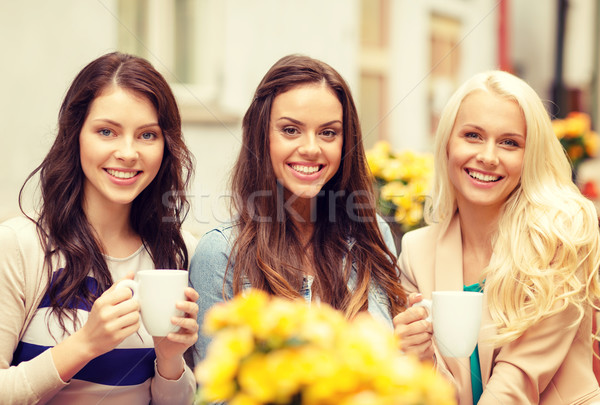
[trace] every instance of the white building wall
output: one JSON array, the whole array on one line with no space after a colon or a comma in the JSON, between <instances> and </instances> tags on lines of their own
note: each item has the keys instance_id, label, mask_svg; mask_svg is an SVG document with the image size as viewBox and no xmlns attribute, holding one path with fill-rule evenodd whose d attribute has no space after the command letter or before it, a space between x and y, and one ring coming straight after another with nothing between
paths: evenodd
<instances>
[{"instance_id":1,"label":"white building wall","mask_svg":"<svg viewBox=\"0 0 600 405\"><path fill-rule=\"evenodd\" d=\"M392 73L390 88L390 104L392 108L388 117L391 121L393 130L390 139L395 150L410 149L421 151L431 150L431 139L429 135L432 131L428 113L428 89L431 66L430 26L432 13L450 17L460 21L462 27L461 40L459 44L461 57L459 81L463 81L479 71L497 68L498 2L494 0L475 0L467 2L456 0L392 0L391 5L392 24L391 24L390 69Z\"/></svg>"},{"instance_id":2,"label":"white building wall","mask_svg":"<svg viewBox=\"0 0 600 405\"><path fill-rule=\"evenodd\" d=\"M84 64L114 47L116 21L109 11L113 1L95 2L84 2L69 0L58 0L49 2L36 0L0 1L0 48L2 52L2 61L0 65L0 121L2 125L0 136L0 220L18 213L17 193L26 177L41 161L54 138L58 112L62 98L71 80Z\"/></svg>"},{"instance_id":3,"label":"white building wall","mask_svg":"<svg viewBox=\"0 0 600 405\"><path fill-rule=\"evenodd\" d=\"M512 50L514 67L517 73L533 87L543 99L550 100L552 96L552 83L554 78L557 17L558 1L524 1L512 0L510 5L513 30L510 43Z\"/></svg>"},{"instance_id":4,"label":"white building wall","mask_svg":"<svg viewBox=\"0 0 600 405\"><path fill-rule=\"evenodd\" d=\"M19 214L16 196L27 175L40 163L54 139L59 107L66 90L79 70L93 59L116 48L118 20L115 0L82 1L78 0L21 0L0 2L0 48L3 54L0 66L0 121L2 125L0 140L0 220ZM255 0L223 0L226 13L222 15L225 31L224 38L213 38L223 46L222 88L218 100L221 106L241 117L258 82L276 60L288 53L302 53L324 60L338 70L354 89L358 87L358 0L299 1ZM227 218L226 194L229 171L240 147L241 133L239 122L184 123L184 136L197 161L195 183L190 191L193 209L186 223L187 228L199 235Z\"/></svg>"},{"instance_id":5,"label":"white building wall","mask_svg":"<svg viewBox=\"0 0 600 405\"><path fill-rule=\"evenodd\" d=\"M278 58L289 53L302 53L327 61L346 78L359 101L360 0L221 0L210 3L220 11L213 22L223 35L210 40L214 47L205 55L208 59L218 53L223 65L219 68L216 105L236 118L225 121L184 123L184 135L197 160L196 177L191 192L193 209L186 226L199 235L227 217L225 195L230 168L241 144L240 120L261 77ZM17 193L28 173L40 163L54 138L58 109L69 84L77 72L92 59L116 48L118 21L115 0L21 0L0 2L0 48L3 52L0 67L0 121L2 125L0 140L0 220L18 214ZM389 136L395 149L427 150L431 147L427 100L427 79L430 66L429 18L432 12L457 17L465 27L461 45L461 81L481 70L497 67L498 2L494 0L390 0L390 77L388 126L394 132ZM543 97L549 98L554 65L556 2L531 2L510 0L511 44L516 69ZM589 75L588 63L574 68L567 66L565 72L569 81ZM571 46L567 55L571 61L582 60ZM590 0L578 0L574 5L587 5Z\"/></svg>"}]
</instances>

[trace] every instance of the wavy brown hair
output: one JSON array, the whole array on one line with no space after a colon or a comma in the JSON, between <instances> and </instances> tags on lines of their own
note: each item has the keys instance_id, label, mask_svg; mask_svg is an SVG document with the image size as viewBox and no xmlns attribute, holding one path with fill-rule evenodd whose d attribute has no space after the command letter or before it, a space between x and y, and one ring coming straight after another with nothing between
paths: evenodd
<instances>
[{"instance_id":1,"label":"wavy brown hair","mask_svg":"<svg viewBox=\"0 0 600 405\"><path fill-rule=\"evenodd\" d=\"M292 298L298 297L303 275L301 264L307 260L306 252L284 200L282 187L278 182L274 173L269 152L269 129L271 109L276 96L298 86L313 83L323 83L335 93L343 108L343 137L342 162L337 172L324 186L314 202L314 232L309 242L314 254L313 264L316 272L312 288L321 300L345 312L349 318L367 309L370 283L379 285L390 299L392 316L401 311L405 305L406 295L400 284L395 256L385 244L377 223L375 200L365 156L357 112L349 88L339 73L323 62L301 55L288 55L274 64L259 84L252 102L243 119L243 144L232 174L233 209L237 215L239 233L234 244L227 271L233 270L233 292L240 292L245 278L255 287L275 295ZM357 269L356 287L349 290L348 285L353 262Z\"/></svg>"},{"instance_id":2,"label":"wavy brown hair","mask_svg":"<svg viewBox=\"0 0 600 405\"><path fill-rule=\"evenodd\" d=\"M64 269L48 287L51 309L57 313L64 329L64 316L70 312L75 323L75 308L79 305L88 306L113 283L100 243L87 219L82 204L84 197L84 174L81 167L79 141L80 133L93 101L107 87L115 85L128 90L150 101L156 110L165 141L163 157L159 171L154 179L133 201L130 220L133 230L140 236L156 267L186 269L188 265L188 253L181 232L181 225L189 209L185 193L193 171L193 159L183 140L180 115L173 93L163 76L146 60L135 56L114 52L102 56L85 66L76 77L67 92L59 112L57 137L42 163L28 176L19 195L21 211L23 191L28 182L39 172L41 203L35 221L45 254L45 265L52 280L52 259L59 255L64 261ZM98 283L98 291L90 291L84 282L90 272Z\"/></svg>"}]
</instances>

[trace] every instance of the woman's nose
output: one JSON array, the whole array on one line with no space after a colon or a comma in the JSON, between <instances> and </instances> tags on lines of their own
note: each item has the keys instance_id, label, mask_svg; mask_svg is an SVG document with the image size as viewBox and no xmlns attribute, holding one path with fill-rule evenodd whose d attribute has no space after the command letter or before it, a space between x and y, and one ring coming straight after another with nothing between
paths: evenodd
<instances>
[{"instance_id":1,"label":"woman's nose","mask_svg":"<svg viewBox=\"0 0 600 405\"><path fill-rule=\"evenodd\" d=\"M499 161L495 144L491 143L486 143L482 148L477 155L477 160L486 165L495 166L499 164Z\"/></svg>"},{"instance_id":2,"label":"woman's nose","mask_svg":"<svg viewBox=\"0 0 600 405\"><path fill-rule=\"evenodd\" d=\"M115 157L120 160L127 161L135 161L139 156L137 149L135 145L135 141L131 138L127 137L123 137L117 148L115 152Z\"/></svg>"},{"instance_id":3,"label":"woman's nose","mask_svg":"<svg viewBox=\"0 0 600 405\"><path fill-rule=\"evenodd\" d=\"M309 133L302 137L302 143L299 149L299 153L307 157L313 157L319 154L320 148L318 144L317 136L313 133Z\"/></svg>"}]
</instances>

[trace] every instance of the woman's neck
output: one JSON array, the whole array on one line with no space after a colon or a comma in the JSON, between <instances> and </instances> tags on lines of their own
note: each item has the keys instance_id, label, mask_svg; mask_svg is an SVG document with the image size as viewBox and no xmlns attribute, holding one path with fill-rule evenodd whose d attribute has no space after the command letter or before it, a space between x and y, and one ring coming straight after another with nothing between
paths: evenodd
<instances>
[{"instance_id":1,"label":"woman's neck","mask_svg":"<svg viewBox=\"0 0 600 405\"><path fill-rule=\"evenodd\" d=\"M481 273L489 263L493 251L492 242L492 237L497 231L499 212L496 210L483 210L464 209L461 211L459 206L459 215L461 231L463 262L463 277L465 285L469 285L481 281Z\"/></svg>"},{"instance_id":2,"label":"woman's neck","mask_svg":"<svg viewBox=\"0 0 600 405\"><path fill-rule=\"evenodd\" d=\"M141 239L131 227L130 218L131 205L126 205L116 204L108 206L91 202L84 199L84 210L87 219L95 233L103 253L109 256L120 258L128 257L138 249L141 244Z\"/></svg>"},{"instance_id":3,"label":"woman's neck","mask_svg":"<svg viewBox=\"0 0 600 405\"><path fill-rule=\"evenodd\" d=\"M302 215L308 212L303 212L301 215L298 211L294 211L299 215L289 215L296 228L298 232L298 236L302 245L307 246L313 235L314 229L314 224L313 220L310 216L310 208L307 215Z\"/></svg>"},{"instance_id":4,"label":"woman's neck","mask_svg":"<svg viewBox=\"0 0 600 405\"><path fill-rule=\"evenodd\" d=\"M307 199L292 195L286 195L285 208L287 214L291 219L298 230L302 243L305 244L311 239L314 228L314 222L316 219L316 199Z\"/></svg>"},{"instance_id":5,"label":"woman's neck","mask_svg":"<svg viewBox=\"0 0 600 405\"><path fill-rule=\"evenodd\" d=\"M302 249L305 253L302 265L304 273L310 275L314 275L314 252L313 247L310 243L314 230L314 222L316 219L316 199L306 199L298 197L294 195L286 195L286 199L285 208L289 217L294 224L298 232L298 236Z\"/></svg>"}]
</instances>

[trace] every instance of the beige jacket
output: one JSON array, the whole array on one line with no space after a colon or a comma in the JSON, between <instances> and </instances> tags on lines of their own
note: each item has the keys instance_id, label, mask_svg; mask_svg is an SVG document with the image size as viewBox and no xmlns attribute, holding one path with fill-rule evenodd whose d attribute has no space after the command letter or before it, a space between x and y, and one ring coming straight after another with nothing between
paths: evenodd
<instances>
[{"instance_id":1,"label":"beige jacket","mask_svg":"<svg viewBox=\"0 0 600 405\"><path fill-rule=\"evenodd\" d=\"M484 290L484 304L481 327L478 341L482 379L483 391L479 404L538 404L550 405L587 404L600 400L600 390L592 369L591 310L587 311L582 321L574 327L568 327L576 317L575 311L568 310L544 320L530 329L521 337L512 343L496 348L489 343L489 338L495 334ZM462 250L461 233L458 217L455 215L446 232L440 234L440 226L430 226L407 233L403 238L399 264L402 271L402 284L409 292L418 291L426 298L430 298L433 290L463 290ZM472 405L469 358L442 358L436 349L437 364L445 374L450 374L458 390L460 405Z\"/></svg>"}]
</instances>

